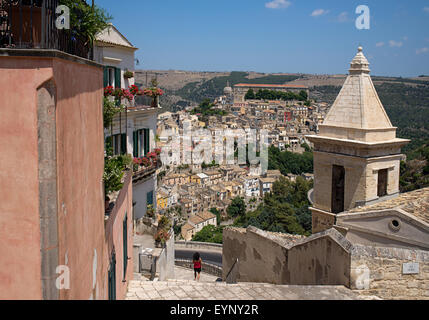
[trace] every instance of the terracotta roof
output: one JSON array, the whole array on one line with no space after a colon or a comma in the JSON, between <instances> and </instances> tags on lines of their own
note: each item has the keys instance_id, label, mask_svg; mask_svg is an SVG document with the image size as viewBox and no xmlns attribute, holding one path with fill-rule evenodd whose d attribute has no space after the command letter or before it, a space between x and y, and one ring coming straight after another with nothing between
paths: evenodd
<instances>
[{"instance_id":1,"label":"terracotta roof","mask_svg":"<svg viewBox=\"0 0 429 320\"><path fill-rule=\"evenodd\" d=\"M308 87L307 86L299 85L285 84L281 85L269 84L248 84L240 83L242 84L237 84L233 86L236 87L256 87L275 88L299 88L308 89Z\"/></svg>"},{"instance_id":2,"label":"terracotta roof","mask_svg":"<svg viewBox=\"0 0 429 320\"><path fill-rule=\"evenodd\" d=\"M184 224L186 225L183 225L181 229L183 230L181 231L189 231L193 229L194 229L194 227L188 223Z\"/></svg>"},{"instance_id":3,"label":"terracotta roof","mask_svg":"<svg viewBox=\"0 0 429 320\"><path fill-rule=\"evenodd\" d=\"M194 224L199 224L205 221L205 219L204 221L201 217L197 216L191 216L189 219L190 222Z\"/></svg>"},{"instance_id":4,"label":"terracotta roof","mask_svg":"<svg viewBox=\"0 0 429 320\"><path fill-rule=\"evenodd\" d=\"M204 221L212 219L216 217L215 215L210 212L206 211L202 213L199 213L198 215L199 217L203 219L204 219Z\"/></svg>"},{"instance_id":5,"label":"terracotta roof","mask_svg":"<svg viewBox=\"0 0 429 320\"><path fill-rule=\"evenodd\" d=\"M429 224L429 188L426 188L406 193L401 194L396 198L381 202L372 205L361 207L355 208L346 212L353 213L362 212L383 210L390 209L401 209L408 213L425 222Z\"/></svg>"}]
</instances>

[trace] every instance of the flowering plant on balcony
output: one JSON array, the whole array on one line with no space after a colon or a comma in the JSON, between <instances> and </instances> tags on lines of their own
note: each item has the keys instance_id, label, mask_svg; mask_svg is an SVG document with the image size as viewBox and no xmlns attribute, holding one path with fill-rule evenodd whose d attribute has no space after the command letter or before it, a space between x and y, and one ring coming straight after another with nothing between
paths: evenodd
<instances>
[{"instance_id":1,"label":"flowering plant on balcony","mask_svg":"<svg viewBox=\"0 0 429 320\"><path fill-rule=\"evenodd\" d=\"M112 96L113 94L114 89L113 86L107 86L106 88L105 86L104 92L104 96Z\"/></svg>"},{"instance_id":2,"label":"flowering plant on balcony","mask_svg":"<svg viewBox=\"0 0 429 320\"><path fill-rule=\"evenodd\" d=\"M146 167L150 167L152 164L151 160L149 158L145 157L144 157L142 158L141 158L143 166Z\"/></svg>"},{"instance_id":3,"label":"flowering plant on balcony","mask_svg":"<svg viewBox=\"0 0 429 320\"><path fill-rule=\"evenodd\" d=\"M123 96L123 90L121 88L117 88L113 90L113 94L112 94L116 99L120 100Z\"/></svg>"},{"instance_id":4,"label":"flowering plant on balcony","mask_svg":"<svg viewBox=\"0 0 429 320\"><path fill-rule=\"evenodd\" d=\"M154 151L157 155L158 157L161 153L161 149L160 148L156 148L155 150L154 148Z\"/></svg>"},{"instance_id":5,"label":"flowering plant on balcony","mask_svg":"<svg viewBox=\"0 0 429 320\"><path fill-rule=\"evenodd\" d=\"M157 153L153 152L149 152L146 157L150 159L157 159L157 155L158 157Z\"/></svg>"},{"instance_id":6,"label":"flowering plant on balcony","mask_svg":"<svg viewBox=\"0 0 429 320\"><path fill-rule=\"evenodd\" d=\"M123 97L129 101L130 101L130 102L134 100L134 95L130 92L131 91L127 89L123 89L122 92L122 97Z\"/></svg>"},{"instance_id":7,"label":"flowering plant on balcony","mask_svg":"<svg viewBox=\"0 0 429 320\"><path fill-rule=\"evenodd\" d=\"M129 88L130 93L135 96L136 94L137 96L139 92L139 88L135 85L131 85Z\"/></svg>"},{"instance_id":8,"label":"flowering plant on balcony","mask_svg":"<svg viewBox=\"0 0 429 320\"><path fill-rule=\"evenodd\" d=\"M162 96L164 93L165 92L161 89L157 88L145 88L143 91L143 93L145 96L154 97Z\"/></svg>"}]
</instances>

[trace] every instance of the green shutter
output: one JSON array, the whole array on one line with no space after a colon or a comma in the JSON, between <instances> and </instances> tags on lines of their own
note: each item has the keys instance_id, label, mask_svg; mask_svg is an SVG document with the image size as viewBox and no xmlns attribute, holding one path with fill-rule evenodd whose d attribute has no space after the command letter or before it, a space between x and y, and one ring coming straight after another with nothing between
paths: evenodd
<instances>
[{"instance_id":1,"label":"green shutter","mask_svg":"<svg viewBox=\"0 0 429 320\"><path fill-rule=\"evenodd\" d=\"M138 153L137 144L137 140L138 138L137 133L135 130L133 133L133 154L135 158L138 158L139 157Z\"/></svg>"},{"instance_id":2,"label":"green shutter","mask_svg":"<svg viewBox=\"0 0 429 320\"><path fill-rule=\"evenodd\" d=\"M116 259L115 254L113 251L108 274L108 296L109 300L116 300Z\"/></svg>"},{"instance_id":3,"label":"green shutter","mask_svg":"<svg viewBox=\"0 0 429 320\"><path fill-rule=\"evenodd\" d=\"M127 143L126 134L121 134L121 154L127 154Z\"/></svg>"},{"instance_id":4,"label":"green shutter","mask_svg":"<svg viewBox=\"0 0 429 320\"><path fill-rule=\"evenodd\" d=\"M116 88L120 88L122 87L121 78L121 69L117 68L115 68L115 86Z\"/></svg>"},{"instance_id":5,"label":"green shutter","mask_svg":"<svg viewBox=\"0 0 429 320\"><path fill-rule=\"evenodd\" d=\"M147 193L147 205L153 205L153 191L151 191Z\"/></svg>"},{"instance_id":6,"label":"green shutter","mask_svg":"<svg viewBox=\"0 0 429 320\"><path fill-rule=\"evenodd\" d=\"M108 80L108 68L105 67L104 70L104 76L103 80L104 84L104 87L107 87L109 85Z\"/></svg>"},{"instance_id":7,"label":"green shutter","mask_svg":"<svg viewBox=\"0 0 429 320\"><path fill-rule=\"evenodd\" d=\"M147 155L150 151L150 133L149 129L144 129L144 139L145 137L144 144L145 144L144 149L145 155Z\"/></svg>"},{"instance_id":8,"label":"green shutter","mask_svg":"<svg viewBox=\"0 0 429 320\"><path fill-rule=\"evenodd\" d=\"M126 275L128 260L128 227L128 222L127 211L125 214L125 218L123 222L123 258L124 262L123 271L123 277L125 281L126 279Z\"/></svg>"}]
</instances>

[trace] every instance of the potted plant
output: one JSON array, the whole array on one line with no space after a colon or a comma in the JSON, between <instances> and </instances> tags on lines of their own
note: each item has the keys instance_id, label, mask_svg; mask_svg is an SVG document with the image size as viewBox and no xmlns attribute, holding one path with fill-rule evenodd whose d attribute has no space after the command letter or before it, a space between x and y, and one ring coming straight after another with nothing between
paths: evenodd
<instances>
[{"instance_id":1,"label":"potted plant","mask_svg":"<svg viewBox=\"0 0 429 320\"><path fill-rule=\"evenodd\" d=\"M152 97L152 100L151 107L158 107L159 101L159 96L163 95L164 93L165 92L161 89L154 87L150 88L147 88L143 90L143 94L146 96Z\"/></svg>"},{"instance_id":2,"label":"potted plant","mask_svg":"<svg viewBox=\"0 0 429 320\"><path fill-rule=\"evenodd\" d=\"M153 218L155 215L155 211L153 207L153 205L149 205L148 204L147 209L146 215L151 218Z\"/></svg>"},{"instance_id":3,"label":"potted plant","mask_svg":"<svg viewBox=\"0 0 429 320\"><path fill-rule=\"evenodd\" d=\"M142 165L145 167L150 167L152 164L151 160L149 158L145 157L143 157L142 160Z\"/></svg>"},{"instance_id":4,"label":"potted plant","mask_svg":"<svg viewBox=\"0 0 429 320\"><path fill-rule=\"evenodd\" d=\"M140 158L134 158L133 161L133 171L136 172L140 169L139 168L142 164L142 162Z\"/></svg>"},{"instance_id":5,"label":"potted plant","mask_svg":"<svg viewBox=\"0 0 429 320\"><path fill-rule=\"evenodd\" d=\"M134 73L130 71L126 70L124 73L124 77L125 79L129 79L134 77Z\"/></svg>"},{"instance_id":6,"label":"potted plant","mask_svg":"<svg viewBox=\"0 0 429 320\"><path fill-rule=\"evenodd\" d=\"M156 247L165 247L166 243L169 239L169 234L166 230L162 229L156 233L156 234L154 238Z\"/></svg>"}]
</instances>

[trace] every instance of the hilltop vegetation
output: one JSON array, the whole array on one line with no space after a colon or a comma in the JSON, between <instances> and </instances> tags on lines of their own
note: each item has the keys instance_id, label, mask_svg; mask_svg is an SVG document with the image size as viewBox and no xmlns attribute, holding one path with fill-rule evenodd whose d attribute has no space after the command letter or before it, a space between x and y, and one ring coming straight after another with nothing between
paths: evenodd
<instances>
[{"instance_id":1,"label":"hilltop vegetation","mask_svg":"<svg viewBox=\"0 0 429 320\"><path fill-rule=\"evenodd\" d=\"M408 161L401 163L400 190L402 192L408 192L416 190L422 188L429 187L429 140L427 140L426 144L416 149L409 152Z\"/></svg>"},{"instance_id":2,"label":"hilltop vegetation","mask_svg":"<svg viewBox=\"0 0 429 320\"><path fill-rule=\"evenodd\" d=\"M263 230L269 231L303 235L310 235L311 231L311 213L309 209L310 204L307 197L307 193L313 186L313 182L308 182L301 177L297 178L296 182L292 182L282 176L279 180L274 183L272 192L265 195L263 203L254 211L242 215L235 221L234 226L241 227L247 227L251 225Z\"/></svg>"},{"instance_id":3,"label":"hilltop vegetation","mask_svg":"<svg viewBox=\"0 0 429 320\"><path fill-rule=\"evenodd\" d=\"M187 84L181 89L174 92L174 94L181 97L181 98L195 102L199 102L207 98L212 99L212 100L219 96L223 95L223 89L228 85L233 86L240 83L259 84L283 84L298 79L300 76L288 75L271 75L260 77L253 79L248 79L249 73L245 72L231 72L230 76L219 76L203 82L192 82Z\"/></svg>"},{"instance_id":4,"label":"hilltop vegetation","mask_svg":"<svg viewBox=\"0 0 429 320\"><path fill-rule=\"evenodd\" d=\"M411 143L405 147L403 151L408 154L410 151L415 149L423 144L429 136L429 82L411 79L393 78L389 78L389 82L376 83L383 79L375 77L375 87L389 117L393 125L398 127L397 135L401 138L412 139ZM311 96L316 97L318 101L333 103L341 88L334 86L319 86L311 89Z\"/></svg>"}]
</instances>

